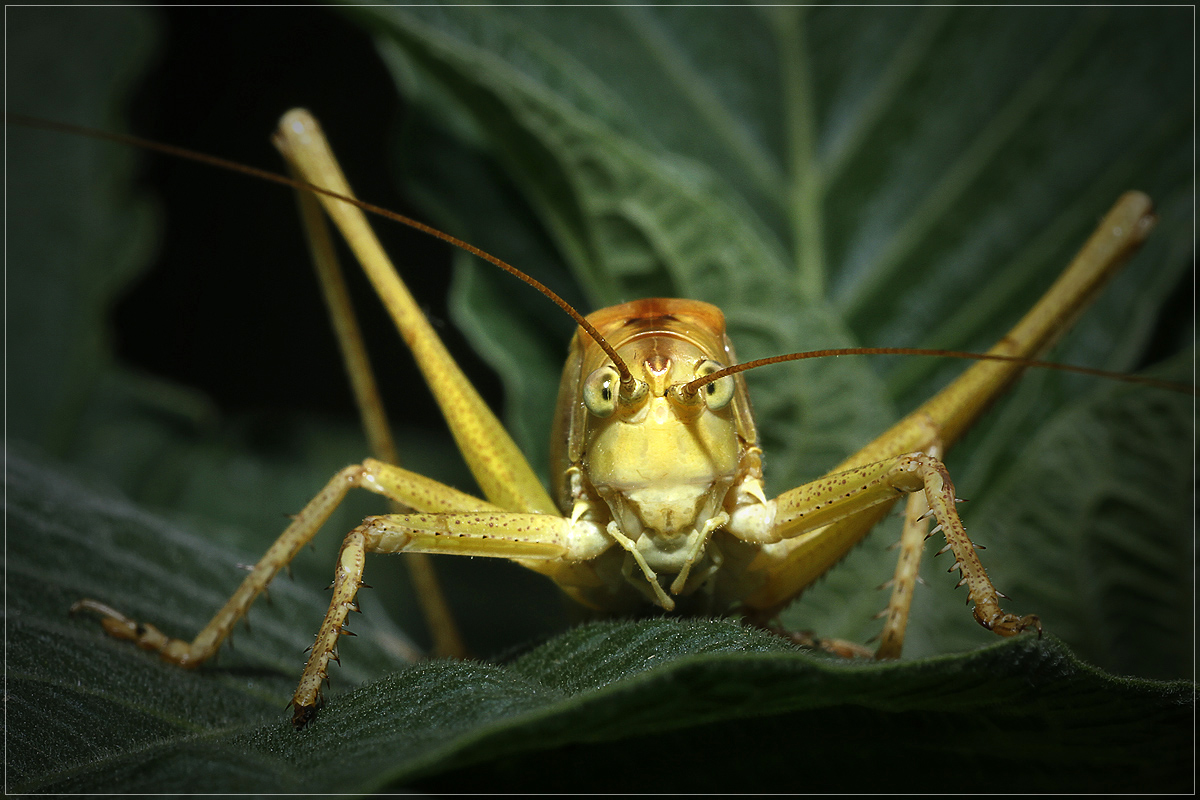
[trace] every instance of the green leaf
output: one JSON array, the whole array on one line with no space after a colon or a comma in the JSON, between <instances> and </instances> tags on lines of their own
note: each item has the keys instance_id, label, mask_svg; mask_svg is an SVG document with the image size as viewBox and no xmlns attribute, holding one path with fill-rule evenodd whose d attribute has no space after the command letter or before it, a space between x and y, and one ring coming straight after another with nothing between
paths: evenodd
<instances>
[{"instance_id":1,"label":"green leaf","mask_svg":"<svg viewBox=\"0 0 1200 800\"><path fill-rule=\"evenodd\" d=\"M151 335L183 348L216 349L226 383L259 393L250 414L131 367L113 353L112 317L152 244L150 205L130 189L128 152L10 127L8 157L6 775L8 791L363 792L385 788L595 790L1038 790L1177 791L1191 787L1193 684L1106 676L1071 655L1141 678L1177 678L1194 673L1191 400L1055 374L1030 375L949 462L991 575L1021 611L1042 614L1049 636L997 644L975 624L932 557L900 664L827 661L726 621L655 620L583 626L527 649L565 627L554 587L515 567L452 558L447 582L476 653L520 652L496 663L404 663L400 655L423 635L396 559L372 559L359 638L346 641L328 705L309 730L295 735L283 710L320 617L339 533L374 506L360 498L296 564L295 583L281 579L217 663L186 673L103 634L91 619L65 615L76 598L92 595L182 637L199 629L294 511L340 467L366 454L353 423L296 405L339 375L322 376L300 330L326 324L298 298L303 256L275 254L293 234L254 226L211 201L202 219L172 222L167 245L198 225L207 263L165 315L252 324L226 345L161 320ZM721 302L743 358L840 343L984 348L1047 286L1119 190L1140 187L1157 200L1161 222L1151 241L1052 355L1065 361L1128 371L1176 356L1166 373L1187 380L1193 359L1190 29L1182 9L775 9L682 7L357 9L416 109L398 142L431 216L543 279L586 310L627 297L669 293ZM944 382L958 367L925 362L840 362L759 372L752 383L774 491L818 474ZM139 10L100 8L9 9L8 109L114 128L157 27ZM540 470L560 358L572 327L536 296L464 260L455 276L454 315L504 381L510 425ZM390 90L350 91L346 56L326 52L342 21L311 11L319 35L278 37L278 13L212 11L219 25L283 49L235 78L233 117L204 107L205 124L260 141L268 131L241 108L290 73L297 47L336 78L333 94L376 109L396 109ZM788 625L866 640L892 565L881 530L787 612ZM469 489L443 435L419 420L401 434L408 465ZM319 88L299 85L263 105L305 102L336 126ZM214 270L254 240L269 250L220 280ZM164 62L202 14L173 11ZM420 401L404 361L394 368L406 419ZM220 79L211 42L207 58L185 58L204 86ZM292 355L299 363L262 385L248 376ZM266 294L282 295L287 317L268 318ZM246 240L226 249L216 239L227 228ZM255 191L223 176L222 195ZM281 193L256 203L291 208ZM249 293L251 308L223 304Z\"/></svg>"},{"instance_id":2,"label":"green leaf","mask_svg":"<svg viewBox=\"0 0 1200 800\"><path fill-rule=\"evenodd\" d=\"M133 613L151 615L169 632L193 630L232 587L230 562L240 555L157 520L114 497L94 495L52 471L9 454L7 519L12 543L8 556L8 789L23 792L360 792L392 786L440 789L503 785L533 791L577 786L579 765L595 771L590 788L618 790L636 774L647 791L722 789L793 786L799 770L809 790L844 786L864 750L878 755L881 767L857 787L887 790L896 769L915 758L954 759L958 790L1179 789L1190 779L1191 684L1113 678L1079 663L1059 642L1026 637L973 653L918 662L855 663L799 651L777 637L727 621L652 620L638 623L595 623L575 629L506 664L442 661L406 667L383 643L393 640L374 608L340 649L345 666L333 675L335 689L367 681L361 688L334 693L314 725L296 734L279 708L292 689L296 656L326 605L321 591L283 580L272 586L272 605L252 612L253 630L213 666L184 671L101 634L93 622L62 613L77 592L101 592ZM600 766L613 749L656 752L675 767L615 772ZM936 789L946 776L928 771L905 784L914 790ZM729 770L707 770L715 737ZM903 734L915 728L931 731L928 739ZM1097 742L1098 729L1120 731Z\"/></svg>"}]
</instances>

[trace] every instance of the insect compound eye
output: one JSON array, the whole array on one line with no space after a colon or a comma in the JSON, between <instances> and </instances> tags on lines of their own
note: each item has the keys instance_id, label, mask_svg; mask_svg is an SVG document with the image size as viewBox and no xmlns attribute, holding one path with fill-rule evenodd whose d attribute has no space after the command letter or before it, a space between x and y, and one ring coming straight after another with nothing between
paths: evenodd
<instances>
[{"instance_id":1,"label":"insect compound eye","mask_svg":"<svg viewBox=\"0 0 1200 800\"><path fill-rule=\"evenodd\" d=\"M612 415L616 407L620 382L619 372L612 366L605 366L595 370L586 377L583 387L583 400L586 407L595 417L606 418Z\"/></svg>"},{"instance_id":2,"label":"insect compound eye","mask_svg":"<svg viewBox=\"0 0 1200 800\"><path fill-rule=\"evenodd\" d=\"M714 411L724 408L732 400L734 393L734 376L726 376L703 386L700 391L709 409ZM723 365L715 361L706 359L700 363L696 370L696 377L703 377L723 369Z\"/></svg>"}]
</instances>

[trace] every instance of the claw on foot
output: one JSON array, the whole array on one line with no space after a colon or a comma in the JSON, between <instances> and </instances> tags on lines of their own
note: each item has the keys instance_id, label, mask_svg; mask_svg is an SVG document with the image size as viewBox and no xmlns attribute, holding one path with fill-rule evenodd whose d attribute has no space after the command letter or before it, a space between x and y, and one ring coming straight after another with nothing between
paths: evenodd
<instances>
[{"instance_id":1,"label":"claw on foot","mask_svg":"<svg viewBox=\"0 0 1200 800\"><path fill-rule=\"evenodd\" d=\"M303 730L315 717L319 708L323 704L322 699L319 695L316 702L310 705L302 705L296 704L294 700L289 704L294 708L292 720L293 728L297 731Z\"/></svg>"},{"instance_id":2,"label":"claw on foot","mask_svg":"<svg viewBox=\"0 0 1200 800\"><path fill-rule=\"evenodd\" d=\"M1032 628L1036 629L1038 637L1042 637L1042 627L1039 617L1035 615L1028 615L1020 617L1013 614L1002 612L995 614L990 618L983 617L977 605L974 615L977 621L985 628L1005 637L1010 637Z\"/></svg>"}]
</instances>

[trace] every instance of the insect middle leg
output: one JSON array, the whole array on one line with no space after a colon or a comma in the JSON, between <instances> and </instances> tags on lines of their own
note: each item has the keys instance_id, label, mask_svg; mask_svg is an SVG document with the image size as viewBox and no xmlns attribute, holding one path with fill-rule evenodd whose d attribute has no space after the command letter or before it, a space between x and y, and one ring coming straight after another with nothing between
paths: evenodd
<instances>
[{"instance_id":1,"label":"insect middle leg","mask_svg":"<svg viewBox=\"0 0 1200 800\"><path fill-rule=\"evenodd\" d=\"M500 510L489 503L417 474L373 459L367 459L363 463L341 469L303 509L252 569L224 606L190 642L169 637L153 625L138 622L103 603L92 599L83 599L72 605L72 612L87 611L98 615L105 630L114 637L133 641L141 648L159 653L163 659L185 667L195 667L213 657L234 626L273 579L314 536L352 488L367 489L410 508L442 513Z\"/></svg>"},{"instance_id":2,"label":"insect middle leg","mask_svg":"<svg viewBox=\"0 0 1200 800\"><path fill-rule=\"evenodd\" d=\"M931 511L923 493L917 492L910 495L906 504L902 531L898 546L899 554L893 578L881 588L891 588L888 606L878 615L885 620L883 628L878 637L879 644L874 654L877 659L900 658L915 586L919 580L919 567L925 540L929 536L927 520Z\"/></svg>"}]
</instances>

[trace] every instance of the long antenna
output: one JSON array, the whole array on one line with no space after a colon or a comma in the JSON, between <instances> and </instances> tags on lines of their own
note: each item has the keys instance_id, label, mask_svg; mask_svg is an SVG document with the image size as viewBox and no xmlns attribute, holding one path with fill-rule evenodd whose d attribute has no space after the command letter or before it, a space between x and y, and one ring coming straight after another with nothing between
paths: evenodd
<instances>
[{"instance_id":1,"label":"long antenna","mask_svg":"<svg viewBox=\"0 0 1200 800\"><path fill-rule=\"evenodd\" d=\"M539 281L499 258L448 233L388 209L277 173L181 147L139 137L24 115L4 113L5 123L99 139L148 150L246 175L294 189L324 195L358 207L364 211L404 225L446 242L499 268L537 290L562 309L600 346L613 362L619 374L622 388L628 393L632 391L635 381L627 366L614 349L588 320L559 295Z\"/></svg>"},{"instance_id":2,"label":"long antenna","mask_svg":"<svg viewBox=\"0 0 1200 800\"><path fill-rule=\"evenodd\" d=\"M693 395L706 385L731 375L767 365L792 361L848 355L895 355L952 358L971 360L1005 362L1027 367L1052 369L1150 386L1167 390L1197 395L1199 390L1195 386L1149 377L1006 355L949 350L915 348L865 347L816 350L768 357L726 367L685 384L680 391L689 396Z\"/></svg>"},{"instance_id":3,"label":"long antenna","mask_svg":"<svg viewBox=\"0 0 1200 800\"><path fill-rule=\"evenodd\" d=\"M105 140L144 149L246 175L294 189L321 194L356 206L365 211L404 225L446 242L499 268L537 290L566 312L609 356L618 372L623 390L631 391L635 381L627 366L614 349L585 317L547 286L501 259L443 231L385 208L283 175L208 154L131 135L112 132L24 115L4 113L5 123ZM1027 367L1051 369L1149 386L1199 396L1196 386L1142 376L1004 355L920 348L841 348L802 352L769 357L727 367L692 381L680 388L683 394L693 396L707 384L737 373L772 364L816 358L856 355L895 355L950 358L1007 362Z\"/></svg>"}]
</instances>

